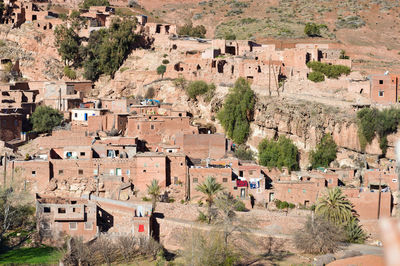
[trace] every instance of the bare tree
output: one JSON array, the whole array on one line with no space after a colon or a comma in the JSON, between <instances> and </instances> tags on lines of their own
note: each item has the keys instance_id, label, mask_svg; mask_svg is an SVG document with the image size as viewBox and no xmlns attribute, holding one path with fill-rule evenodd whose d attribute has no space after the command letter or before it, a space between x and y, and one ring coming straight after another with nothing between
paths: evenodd
<instances>
[{"instance_id":1,"label":"bare tree","mask_svg":"<svg viewBox=\"0 0 400 266\"><path fill-rule=\"evenodd\" d=\"M322 254L335 252L340 246L342 241L344 240L344 235L341 229L322 217L317 217L313 220L309 217L305 224L303 229L296 232L294 236L294 241L297 248L307 253L318 254Z\"/></svg>"},{"instance_id":2,"label":"bare tree","mask_svg":"<svg viewBox=\"0 0 400 266\"><path fill-rule=\"evenodd\" d=\"M123 256L126 263L128 264L133 257L139 253L139 243L138 239L131 235L127 236L122 236L118 238L118 246Z\"/></svg>"}]
</instances>

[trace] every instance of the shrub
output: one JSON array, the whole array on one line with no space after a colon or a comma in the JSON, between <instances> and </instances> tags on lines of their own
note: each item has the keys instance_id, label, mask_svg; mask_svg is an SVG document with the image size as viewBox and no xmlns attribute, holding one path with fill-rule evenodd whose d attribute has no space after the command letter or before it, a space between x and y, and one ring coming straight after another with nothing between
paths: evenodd
<instances>
[{"instance_id":1,"label":"shrub","mask_svg":"<svg viewBox=\"0 0 400 266\"><path fill-rule=\"evenodd\" d=\"M247 211L247 210L244 203L242 201L238 200L238 202L237 200L234 207L235 209L235 211L239 211L242 212Z\"/></svg>"},{"instance_id":2,"label":"shrub","mask_svg":"<svg viewBox=\"0 0 400 266\"><path fill-rule=\"evenodd\" d=\"M150 199L145 196L143 198L142 196L142 201L147 201L145 202L152 200Z\"/></svg>"},{"instance_id":3,"label":"shrub","mask_svg":"<svg viewBox=\"0 0 400 266\"><path fill-rule=\"evenodd\" d=\"M320 37L321 35L321 29L327 28L327 26L323 24L309 23L308 22L305 26L304 31L305 34L310 37Z\"/></svg>"},{"instance_id":4,"label":"shrub","mask_svg":"<svg viewBox=\"0 0 400 266\"><path fill-rule=\"evenodd\" d=\"M298 150L295 144L289 139L284 136L280 136L277 140L270 139L272 140L265 139L260 143L258 147L259 155L259 163L270 168L274 167L278 167L280 170L282 167L286 167L290 170L295 170L299 169L298 159Z\"/></svg>"},{"instance_id":5,"label":"shrub","mask_svg":"<svg viewBox=\"0 0 400 266\"><path fill-rule=\"evenodd\" d=\"M320 254L333 253L338 250L340 246L340 242L344 240L344 235L341 229L323 218L317 217L313 220L309 217L302 230L297 230L294 236L294 241L296 248L306 253L313 254Z\"/></svg>"},{"instance_id":6,"label":"shrub","mask_svg":"<svg viewBox=\"0 0 400 266\"><path fill-rule=\"evenodd\" d=\"M194 27L192 23L188 23L190 24L186 24L180 28L179 27L178 34L179 35L194 37L201 38L205 38L206 30L206 29L203 25L199 25Z\"/></svg>"},{"instance_id":7,"label":"shrub","mask_svg":"<svg viewBox=\"0 0 400 266\"><path fill-rule=\"evenodd\" d=\"M231 32L226 32L224 35L224 39L227 40L236 40L236 38L237 38L235 34Z\"/></svg>"},{"instance_id":8,"label":"shrub","mask_svg":"<svg viewBox=\"0 0 400 266\"><path fill-rule=\"evenodd\" d=\"M291 209L294 209L295 208L295 204L291 203L290 202L288 207Z\"/></svg>"},{"instance_id":9,"label":"shrub","mask_svg":"<svg viewBox=\"0 0 400 266\"><path fill-rule=\"evenodd\" d=\"M356 29L365 26L365 21L359 16L349 16L347 17L338 19L335 24L339 29L341 28L345 28Z\"/></svg>"},{"instance_id":10,"label":"shrub","mask_svg":"<svg viewBox=\"0 0 400 266\"><path fill-rule=\"evenodd\" d=\"M154 98L155 94L155 91L153 87L149 87L146 92L144 96L145 99L150 99Z\"/></svg>"},{"instance_id":11,"label":"shrub","mask_svg":"<svg viewBox=\"0 0 400 266\"><path fill-rule=\"evenodd\" d=\"M165 65L170 63L169 60L165 59L162 61L162 65L163 63Z\"/></svg>"},{"instance_id":12,"label":"shrub","mask_svg":"<svg viewBox=\"0 0 400 266\"><path fill-rule=\"evenodd\" d=\"M317 145L316 150L315 150L310 153L310 157L311 167L315 169L315 168L322 167L329 167L330 163L336 159L337 147L336 143L335 142L330 134L325 134L321 140L321 142Z\"/></svg>"},{"instance_id":13,"label":"shrub","mask_svg":"<svg viewBox=\"0 0 400 266\"><path fill-rule=\"evenodd\" d=\"M341 65L331 65L317 61L311 61L307 63L307 66L313 70L315 72L319 72L323 74L327 77L329 78L333 78L337 79L339 77L343 74L347 75L350 74L351 70L349 67Z\"/></svg>"},{"instance_id":14,"label":"shrub","mask_svg":"<svg viewBox=\"0 0 400 266\"><path fill-rule=\"evenodd\" d=\"M323 73L316 71L312 71L314 72L310 72L307 77L310 80L314 82L323 82L325 79L325 77Z\"/></svg>"},{"instance_id":15,"label":"shrub","mask_svg":"<svg viewBox=\"0 0 400 266\"><path fill-rule=\"evenodd\" d=\"M242 160L252 160L254 159L254 155L253 151L249 149L245 146L241 145L240 147L235 150L234 156L239 159Z\"/></svg>"},{"instance_id":16,"label":"shrub","mask_svg":"<svg viewBox=\"0 0 400 266\"><path fill-rule=\"evenodd\" d=\"M201 222L207 222L208 220L208 218L206 214L205 214L201 211L200 210L198 216L197 220Z\"/></svg>"},{"instance_id":17,"label":"shrub","mask_svg":"<svg viewBox=\"0 0 400 266\"><path fill-rule=\"evenodd\" d=\"M364 108L357 112L358 134L361 147L364 150L367 144L372 142L373 138L377 135L379 136L380 147L384 156L386 153L388 143L387 140L387 135L397 132L397 129L400 122L400 109L393 108L387 109L380 111L375 108Z\"/></svg>"},{"instance_id":18,"label":"shrub","mask_svg":"<svg viewBox=\"0 0 400 266\"><path fill-rule=\"evenodd\" d=\"M90 8L92 6L108 6L111 4L107 1L109 0L84 0L83 4L82 2L82 7L86 9Z\"/></svg>"},{"instance_id":19,"label":"shrub","mask_svg":"<svg viewBox=\"0 0 400 266\"><path fill-rule=\"evenodd\" d=\"M69 78L70 79L75 80L77 77L76 72L67 66L65 66L63 71L65 76Z\"/></svg>"},{"instance_id":20,"label":"shrub","mask_svg":"<svg viewBox=\"0 0 400 266\"><path fill-rule=\"evenodd\" d=\"M235 83L234 87L227 96L224 104L222 108L218 113L217 116L221 123L225 131L229 137L235 141L235 143L240 144L244 143L247 139L250 132L250 122L253 118L253 115L255 103L255 97L254 93L250 87L249 83L243 78L239 78Z\"/></svg>"},{"instance_id":21,"label":"shrub","mask_svg":"<svg viewBox=\"0 0 400 266\"><path fill-rule=\"evenodd\" d=\"M367 237L366 233L364 231L356 218L353 217L345 226L344 229L346 238L346 242L359 244L363 244Z\"/></svg>"},{"instance_id":22,"label":"shrub","mask_svg":"<svg viewBox=\"0 0 400 266\"><path fill-rule=\"evenodd\" d=\"M189 85L187 89L187 93L190 99L197 100L197 96L204 95L205 95L205 99L208 103L213 98L215 91L215 85L213 84L207 84L206 82L202 81L194 81L189 83Z\"/></svg>"},{"instance_id":23,"label":"shrub","mask_svg":"<svg viewBox=\"0 0 400 266\"><path fill-rule=\"evenodd\" d=\"M59 111L52 108L48 106L39 106L33 113L30 119L33 126L33 131L40 133L49 132L51 132L54 127L61 125L61 124L63 120L63 116Z\"/></svg>"},{"instance_id":24,"label":"shrub","mask_svg":"<svg viewBox=\"0 0 400 266\"><path fill-rule=\"evenodd\" d=\"M157 72L157 74L161 75L162 79L163 77L163 76L166 71L166 67L165 65L162 65L158 66L156 70Z\"/></svg>"},{"instance_id":25,"label":"shrub","mask_svg":"<svg viewBox=\"0 0 400 266\"><path fill-rule=\"evenodd\" d=\"M185 200L181 199L180 203L183 204L185 203Z\"/></svg>"}]
</instances>

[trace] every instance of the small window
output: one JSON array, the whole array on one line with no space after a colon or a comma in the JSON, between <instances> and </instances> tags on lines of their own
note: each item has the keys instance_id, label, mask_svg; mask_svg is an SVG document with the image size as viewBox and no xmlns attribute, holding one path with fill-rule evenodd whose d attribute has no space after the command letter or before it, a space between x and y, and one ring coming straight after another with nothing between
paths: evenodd
<instances>
[{"instance_id":1,"label":"small window","mask_svg":"<svg viewBox=\"0 0 400 266\"><path fill-rule=\"evenodd\" d=\"M58 208L58 213L65 214L66 213L66 209L64 208Z\"/></svg>"},{"instance_id":2,"label":"small window","mask_svg":"<svg viewBox=\"0 0 400 266\"><path fill-rule=\"evenodd\" d=\"M147 167L147 164L145 163L144 162L143 167Z\"/></svg>"},{"instance_id":3,"label":"small window","mask_svg":"<svg viewBox=\"0 0 400 266\"><path fill-rule=\"evenodd\" d=\"M181 166L183 166L183 163L180 163Z\"/></svg>"},{"instance_id":4,"label":"small window","mask_svg":"<svg viewBox=\"0 0 400 266\"><path fill-rule=\"evenodd\" d=\"M32 171L32 176L35 177L36 175L36 171Z\"/></svg>"},{"instance_id":5,"label":"small window","mask_svg":"<svg viewBox=\"0 0 400 266\"><path fill-rule=\"evenodd\" d=\"M332 178L331 180L330 178L328 181L329 184L332 184L333 182Z\"/></svg>"},{"instance_id":6,"label":"small window","mask_svg":"<svg viewBox=\"0 0 400 266\"><path fill-rule=\"evenodd\" d=\"M304 189L301 191L304 193L306 193L306 190Z\"/></svg>"},{"instance_id":7,"label":"small window","mask_svg":"<svg viewBox=\"0 0 400 266\"><path fill-rule=\"evenodd\" d=\"M291 191L291 189L288 189L289 194Z\"/></svg>"},{"instance_id":8,"label":"small window","mask_svg":"<svg viewBox=\"0 0 400 266\"><path fill-rule=\"evenodd\" d=\"M75 213L76 212L76 208L72 208L72 212Z\"/></svg>"},{"instance_id":9,"label":"small window","mask_svg":"<svg viewBox=\"0 0 400 266\"><path fill-rule=\"evenodd\" d=\"M379 80L379 84L383 84L383 80Z\"/></svg>"},{"instance_id":10,"label":"small window","mask_svg":"<svg viewBox=\"0 0 400 266\"><path fill-rule=\"evenodd\" d=\"M193 178L193 183L198 183L198 178Z\"/></svg>"},{"instance_id":11,"label":"small window","mask_svg":"<svg viewBox=\"0 0 400 266\"><path fill-rule=\"evenodd\" d=\"M225 183L229 181L228 180L227 178L223 178L223 182Z\"/></svg>"},{"instance_id":12,"label":"small window","mask_svg":"<svg viewBox=\"0 0 400 266\"><path fill-rule=\"evenodd\" d=\"M80 156L85 156L85 152L80 152Z\"/></svg>"},{"instance_id":13,"label":"small window","mask_svg":"<svg viewBox=\"0 0 400 266\"><path fill-rule=\"evenodd\" d=\"M74 117L77 118L78 116L77 112L76 114L75 112Z\"/></svg>"},{"instance_id":14,"label":"small window","mask_svg":"<svg viewBox=\"0 0 400 266\"><path fill-rule=\"evenodd\" d=\"M43 212L46 213L50 213L51 212L51 208L49 207L44 207L44 208Z\"/></svg>"},{"instance_id":15,"label":"small window","mask_svg":"<svg viewBox=\"0 0 400 266\"><path fill-rule=\"evenodd\" d=\"M130 170L128 170L130 169L126 170L126 174L129 175L130 175Z\"/></svg>"},{"instance_id":16,"label":"small window","mask_svg":"<svg viewBox=\"0 0 400 266\"><path fill-rule=\"evenodd\" d=\"M142 171L145 173L148 171L144 170Z\"/></svg>"},{"instance_id":17,"label":"small window","mask_svg":"<svg viewBox=\"0 0 400 266\"><path fill-rule=\"evenodd\" d=\"M62 174L64 173L62 169L58 171L59 176L60 175L64 175Z\"/></svg>"},{"instance_id":18,"label":"small window","mask_svg":"<svg viewBox=\"0 0 400 266\"><path fill-rule=\"evenodd\" d=\"M140 128L140 126L138 124L137 127L138 131Z\"/></svg>"},{"instance_id":19,"label":"small window","mask_svg":"<svg viewBox=\"0 0 400 266\"><path fill-rule=\"evenodd\" d=\"M175 185L179 184L179 180L178 177L175 176L174 179L174 183Z\"/></svg>"},{"instance_id":20,"label":"small window","mask_svg":"<svg viewBox=\"0 0 400 266\"><path fill-rule=\"evenodd\" d=\"M70 222L69 225L69 229L72 230L76 230L77 228L77 222Z\"/></svg>"},{"instance_id":21,"label":"small window","mask_svg":"<svg viewBox=\"0 0 400 266\"><path fill-rule=\"evenodd\" d=\"M83 169L79 169L78 172L79 175L83 175Z\"/></svg>"},{"instance_id":22,"label":"small window","mask_svg":"<svg viewBox=\"0 0 400 266\"><path fill-rule=\"evenodd\" d=\"M155 126L154 128L154 125L151 125L151 129L154 130Z\"/></svg>"},{"instance_id":23,"label":"small window","mask_svg":"<svg viewBox=\"0 0 400 266\"><path fill-rule=\"evenodd\" d=\"M85 222L84 229L87 230L92 230L93 228L93 222Z\"/></svg>"},{"instance_id":24,"label":"small window","mask_svg":"<svg viewBox=\"0 0 400 266\"><path fill-rule=\"evenodd\" d=\"M157 169L159 167L159 163L156 163L155 166Z\"/></svg>"},{"instance_id":25,"label":"small window","mask_svg":"<svg viewBox=\"0 0 400 266\"><path fill-rule=\"evenodd\" d=\"M94 169L93 172L94 175L97 175L98 174L98 170L96 169Z\"/></svg>"},{"instance_id":26,"label":"small window","mask_svg":"<svg viewBox=\"0 0 400 266\"><path fill-rule=\"evenodd\" d=\"M392 179L393 184L394 183L397 183L397 179Z\"/></svg>"},{"instance_id":27,"label":"small window","mask_svg":"<svg viewBox=\"0 0 400 266\"><path fill-rule=\"evenodd\" d=\"M384 95L384 91L379 91L378 95L380 96L378 97L383 97Z\"/></svg>"}]
</instances>

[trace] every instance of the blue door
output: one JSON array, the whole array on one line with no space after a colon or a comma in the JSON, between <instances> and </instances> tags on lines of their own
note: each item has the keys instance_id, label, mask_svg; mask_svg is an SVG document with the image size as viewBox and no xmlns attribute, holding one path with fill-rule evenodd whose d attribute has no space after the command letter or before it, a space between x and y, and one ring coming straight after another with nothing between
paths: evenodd
<instances>
[{"instance_id":1,"label":"blue door","mask_svg":"<svg viewBox=\"0 0 400 266\"><path fill-rule=\"evenodd\" d=\"M84 120L87 121L88 117L87 113L85 113L84 116Z\"/></svg>"}]
</instances>

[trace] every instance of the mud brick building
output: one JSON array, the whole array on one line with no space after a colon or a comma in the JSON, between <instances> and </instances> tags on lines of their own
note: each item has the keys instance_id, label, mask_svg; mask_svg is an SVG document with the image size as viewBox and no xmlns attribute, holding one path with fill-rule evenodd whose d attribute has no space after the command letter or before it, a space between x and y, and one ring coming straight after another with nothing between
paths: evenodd
<instances>
[{"instance_id":1,"label":"mud brick building","mask_svg":"<svg viewBox=\"0 0 400 266\"><path fill-rule=\"evenodd\" d=\"M390 74L382 75L373 75L369 77L371 85L370 86L370 96L372 101L376 103L385 104L391 104L399 102L399 76Z\"/></svg>"},{"instance_id":2,"label":"mud brick building","mask_svg":"<svg viewBox=\"0 0 400 266\"><path fill-rule=\"evenodd\" d=\"M145 203L139 203L125 202L97 197L87 198L65 198L49 197L45 195L37 195L36 204L37 227L44 241L52 243L63 243L65 235L80 237L86 242L94 239L101 234L106 234L110 236L122 236L133 235L139 237L149 237L151 233L150 221L152 212L151 204Z\"/></svg>"},{"instance_id":3,"label":"mud brick building","mask_svg":"<svg viewBox=\"0 0 400 266\"><path fill-rule=\"evenodd\" d=\"M0 112L0 140L3 141L7 142L13 140L22 138L21 137L23 116L20 114L1 114Z\"/></svg>"}]
</instances>

